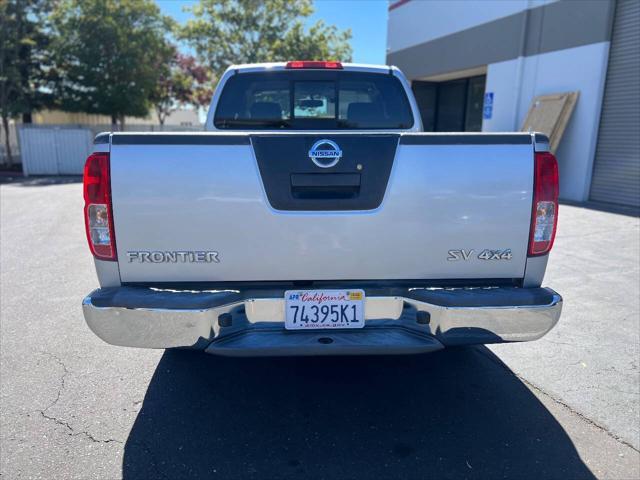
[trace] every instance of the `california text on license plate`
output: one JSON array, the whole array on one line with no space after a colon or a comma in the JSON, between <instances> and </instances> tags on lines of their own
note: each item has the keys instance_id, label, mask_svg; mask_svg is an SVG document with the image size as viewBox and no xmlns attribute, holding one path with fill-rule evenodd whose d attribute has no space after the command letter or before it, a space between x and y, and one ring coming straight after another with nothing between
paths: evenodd
<instances>
[{"instance_id":1,"label":"california text on license plate","mask_svg":"<svg viewBox=\"0 0 640 480\"><path fill-rule=\"evenodd\" d=\"M285 329L290 330L313 329L360 328L364 327L364 309L365 295L363 290L355 289L347 290L290 290L285 292Z\"/></svg>"}]
</instances>

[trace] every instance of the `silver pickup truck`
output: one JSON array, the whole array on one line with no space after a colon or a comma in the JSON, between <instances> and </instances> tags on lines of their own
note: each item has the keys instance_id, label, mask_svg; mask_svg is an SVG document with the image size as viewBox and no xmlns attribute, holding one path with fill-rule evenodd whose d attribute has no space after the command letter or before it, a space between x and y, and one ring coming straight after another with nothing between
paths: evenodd
<instances>
[{"instance_id":1,"label":"silver pickup truck","mask_svg":"<svg viewBox=\"0 0 640 480\"><path fill-rule=\"evenodd\" d=\"M545 135L525 133L423 133L419 111L407 80L396 67L300 61L231 66L220 80L202 133L105 133L98 135L84 171L85 221L89 246L93 255L100 286L83 300L84 317L92 332L113 345L153 348L191 347L215 354L237 356L270 355L388 354L431 352L447 346L535 340L548 332L559 320L563 299L553 290L541 287L556 228L558 208L558 167Z\"/></svg>"}]
</instances>

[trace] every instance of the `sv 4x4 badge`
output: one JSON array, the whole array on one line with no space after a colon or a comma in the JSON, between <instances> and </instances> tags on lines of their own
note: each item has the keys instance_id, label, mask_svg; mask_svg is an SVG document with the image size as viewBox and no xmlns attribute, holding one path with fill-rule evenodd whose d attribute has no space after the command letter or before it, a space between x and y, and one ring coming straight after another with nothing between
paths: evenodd
<instances>
[{"instance_id":1,"label":"sv 4x4 badge","mask_svg":"<svg viewBox=\"0 0 640 480\"><path fill-rule=\"evenodd\" d=\"M511 249L498 250L484 249L476 256L474 255L475 251L474 249L467 250L463 249L456 249L452 250L449 250L447 260L450 261L457 261L461 260L466 261L472 258L472 256L480 260L512 260L512 254Z\"/></svg>"}]
</instances>

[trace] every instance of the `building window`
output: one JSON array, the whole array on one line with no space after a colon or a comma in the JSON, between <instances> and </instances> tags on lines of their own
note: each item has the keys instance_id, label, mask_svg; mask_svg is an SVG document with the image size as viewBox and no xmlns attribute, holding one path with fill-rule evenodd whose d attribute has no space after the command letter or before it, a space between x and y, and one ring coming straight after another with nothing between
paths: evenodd
<instances>
[{"instance_id":1,"label":"building window","mask_svg":"<svg viewBox=\"0 0 640 480\"><path fill-rule=\"evenodd\" d=\"M421 114L424 130L429 131L449 132L456 131L482 131L482 118L483 102L486 79L486 75L472 77L442 82L418 81L412 81L412 88Z\"/></svg>"}]
</instances>

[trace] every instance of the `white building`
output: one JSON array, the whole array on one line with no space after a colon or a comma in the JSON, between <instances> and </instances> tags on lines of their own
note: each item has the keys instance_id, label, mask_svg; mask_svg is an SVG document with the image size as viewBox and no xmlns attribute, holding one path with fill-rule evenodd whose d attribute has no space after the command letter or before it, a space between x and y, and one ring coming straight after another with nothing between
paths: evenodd
<instances>
[{"instance_id":1,"label":"white building","mask_svg":"<svg viewBox=\"0 0 640 480\"><path fill-rule=\"evenodd\" d=\"M511 131L520 129L533 98L545 94L579 91L579 98L556 155L560 165L561 197L568 200L605 202L640 207L640 0L428 0L392 0L389 6L387 63L400 67L411 81L419 103L425 128L430 131ZM492 101L492 105L483 105L483 98Z\"/></svg>"}]
</instances>

